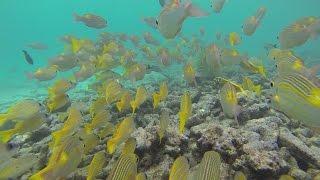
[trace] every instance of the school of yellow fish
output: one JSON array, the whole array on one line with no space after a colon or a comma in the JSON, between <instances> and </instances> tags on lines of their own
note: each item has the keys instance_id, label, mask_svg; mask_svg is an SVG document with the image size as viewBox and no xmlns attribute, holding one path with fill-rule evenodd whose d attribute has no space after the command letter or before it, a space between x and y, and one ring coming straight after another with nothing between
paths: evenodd
<instances>
[{"instance_id":1,"label":"school of yellow fish","mask_svg":"<svg viewBox=\"0 0 320 180\"><path fill-rule=\"evenodd\" d=\"M196 35L190 38L181 35L183 23L189 17L206 17L210 14L203 11L194 4L189 2L183 3L177 0L161 0L162 9L157 18L143 19L150 26L157 29L166 40L164 44L150 33L145 31L141 36L102 32L97 42L68 35L62 38L65 48L65 52L50 59L47 66L38 68L35 72L28 74L28 77L40 81L47 81L54 80L53 86L48 87L48 96L44 103L33 100L22 100L11 106L7 111L0 114L0 150L1 154L0 179L16 178L24 172L28 171L39 158L30 156L13 157L5 148L5 143L9 142L15 135L31 132L41 127L45 122L46 114L59 114L59 119L63 125L51 133L50 156L46 166L30 176L29 180L64 179L76 170L82 158L91 152L104 138L109 137L106 143L106 149L95 153L90 164L87 168L87 180L93 180L108 163L105 156L122 152L107 178L111 180L140 179L147 179L143 172L138 173L138 167L139 157L135 154L136 140L130 135L135 131L136 125L134 115L148 106L151 100L153 111L160 110L157 133L159 137L159 142L163 143L168 126L176 126L181 136L187 131L186 124L193 114L191 93L186 90L181 95L180 109L177 115L179 124L173 122L173 115L164 109L172 86L170 82L175 77L169 77L166 81L158 82L157 90L151 91L142 85L136 86L135 90L125 88L124 83L130 83L135 85L153 71L161 72L172 64L183 64L180 70L187 87L198 88L204 78L218 79L221 84L219 93L221 108L226 118L234 119L239 126L238 117L242 108L238 102L238 93L253 93L257 96L264 95L263 82L269 82L272 89L271 106L289 117L300 121L316 132L320 132L320 80L317 76L318 66L309 68L304 60L296 55L292 48L300 46L320 34L320 18L311 16L301 18L284 28L278 35L280 47L270 49L267 57L277 70L275 75L268 71L261 58L251 57L237 50L237 46L242 43L242 35L252 36L262 22L267 12L266 7L262 6L251 16L246 19L242 26L242 32L232 32L226 35L224 42L218 35L214 43L203 45L201 38ZM218 180L220 176L221 157L217 151L207 151L196 169L191 170L187 158L183 156L178 157L171 166L169 180L195 179L200 180ZM75 102L69 97L68 92L77 87L78 84L90 78L95 78L94 82L87 87L97 93L90 106L88 112L84 112L81 104ZM75 19L90 28L101 29L107 27L107 21L96 15L90 13L82 15L74 14ZM211 5L213 13L223 13L223 8L228 5L227 0L215 0ZM56 79L57 74L74 69L78 68L70 78ZM236 71L241 75L242 82L236 81L226 74ZM114 122L110 114L114 109L123 119L119 122ZM237 172L234 179L246 179L245 175L241 172ZM90 114L90 122L84 122L84 114ZM124 73L118 73L113 69L121 67ZM127 48L126 43L131 43L133 48ZM200 35L205 33L205 29L200 29Z\"/></svg>"}]
</instances>

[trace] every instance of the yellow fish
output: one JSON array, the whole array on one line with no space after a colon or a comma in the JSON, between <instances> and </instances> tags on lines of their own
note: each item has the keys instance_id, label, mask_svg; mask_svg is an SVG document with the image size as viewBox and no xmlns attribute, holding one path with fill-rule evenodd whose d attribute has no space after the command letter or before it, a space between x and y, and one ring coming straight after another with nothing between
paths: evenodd
<instances>
[{"instance_id":1,"label":"yellow fish","mask_svg":"<svg viewBox=\"0 0 320 180\"><path fill-rule=\"evenodd\" d=\"M94 100L90 106L89 111L92 118L99 113L104 110L106 105L107 105L105 98L99 98L95 100Z\"/></svg>"},{"instance_id":2,"label":"yellow fish","mask_svg":"<svg viewBox=\"0 0 320 180\"><path fill-rule=\"evenodd\" d=\"M161 144L161 141L165 134L167 128L169 124L169 112L167 111L162 111L161 115L160 116L160 120L158 133L160 141Z\"/></svg>"},{"instance_id":3,"label":"yellow fish","mask_svg":"<svg viewBox=\"0 0 320 180\"><path fill-rule=\"evenodd\" d=\"M111 139L108 140L107 145L107 150L110 154L114 153L115 150L117 146L127 140L132 132L134 131L134 121L132 117L128 117L119 123Z\"/></svg>"},{"instance_id":4,"label":"yellow fish","mask_svg":"<svg viewBox=\"0 0 320 180\"><path fill-rule=\"evenodd\" d=\"M61 80L57 80L52 87L48 88L48 93L50 97L51 95L51 97L57 94L63 94L70 90L71 89L75 86L75 83L71 81L63 79L59 79Z\"/></svg>"},{"instance_id":5,"label":"yellow fish","mask_svg":"<svg viewBox=\"0 0 320 180\"><path fill-rule=\"evenodd\" d=\"M62 111L67 107L71 105L71 103L68 95L66 94L58 94L50 96L48 100L47 105L49 112L53 112Z\"/></svg>"},{"instance_id":6,"label":"yellow fish","mask_svg":"<svg viewBox=\"0 0 320 180\"><path fill-rule=\"evenodd\" d=\"M244 69L250 71L250 72L259 74L264 78L266 78L266 70L262 63L263 62L258 62L257 60L257 62L246 60L245 59L241 61L240 66Z\"/></svg>"},{"instance_id":7,"label":"yellow fish","mask_svg":"<svg viewBox=\"0 0 320 180\"><path fill-rule=\"evenodd\" d=\"M128 141L126 141L122 150L122 154L121 152L122 156L124 154L129 154L134 153L136 146L136 139L132 137L128 139L126 140Z\"/></svg>"},{"instance_id":8,"label":"yellow fish","mask_svg":"<svg viewBox=\"0 0 320 180\"><path fill-rule=\"evenodd\" d=\"M182 97L181 99L180 110L178 114L179 116L179 130L180 134L183 134L185 130L185 126L187 121L191 115L192 111L192 102L191 97L189 93L190 92L185 92Z\"/></svg>"},{"instance_id":9,"label":"yellow fish","mask_svg":"<svg viewBox=\"0 0 320 180\"><path fill-rule=\"evenodd\" d=\"M65 179L66 177L77 169L77 167L81 161L83 154L83 149L84 145L83 144L79 139L79 137L74 136L70 136L69 138L65 140L62 144L53 148L52 153L50 157L46 167L30 177L29 180L36 180L59 179Z\"/></svg>"},{"instance_id":10,"label":"yellow fish","mask_svg":"<svg viewBox=\"0 0 320 180\"><path fill-rule=\"evenodd\" d=\"M168 90L167 83L165 82L163 82L160 84L160 88L159 93L153 93L153 105L154 109L157 108L160 102L165 100L168 95Z\"/></svg>"},{"instance_id":11,"label":"yellow fish","mask_svg":"<svg viewBox=\"0 0 320 180\"><path fill-rule=\"evenodd\" d=\"M254 92L258 95L262 94L261 93L261 85L254 85L253 81L248 77L243 77L243 82L242 87L246 90L248 90Z\"/></svg>"},{"instance_id":12,"label":"yellow fish","mask_svg":"<svg viewBox=\"0 0 320 180\"><path fill-rule=\"evenodd\" d=\"M56 131L52 133L53 140L52 145L55 146L61 143L65 137L67 137L76 131L79 127L82 120L82 116L80 112L80 111L73 107L72 106L69 110L69 114L68 118L64 123L63 127L59 130Z\"/></svg>"},{"instance_id":13,"label":"yellow fish","mask_svg":"<svg viewBox=\"0 0 320 180\"><path fill-rule=\"evenodd\" d=\"M231 46L235 46L241 43L241 38L238 33L235 32L231 32L229 35L229 42Z\"/></svg>"},{"instance_id":14,"label":"yellow fish","mask_svg":"<svg viewBox=\"0 0 320 180\"><path fill-rule=\"evenodd\" d=\"M38 80L39 81L46 81L54 79L56 76L58 71L58 67L55 65L53 65L48 67L42 68L38 68L35 72L30 74L28 72L27 76L29 79L33 79L33 78Z\"/></svg>"},{"instance_id":15,"label":"yellow fish","mask_svg":"<svg viewBox=\"0 0 320 180\"><path fill-rule=\"evenodd\" d=\"M229 83L225 83L220 92L220 102L225 116L232 118L234 117L236 121L237 122L238 122L237 119L238 113L239 115L240 108L238 105L238 103L236 91L233 85Z\"/></svg>"},{"instance_id":16,"label":"yellow fish","mask_svg":"<svg viewBox=\"0 0 320 180\"><path fill-rule=\"evenodd\" d=\"M108 54L113 54L118 52L119 51L119 47L117 43L113 41L109 42L109 43L104 45L103 48L103 54L110 53Z\"/></svg>"},{"instance_id":17,"label":"yellow fish","mask_svg":"<svg viewBox=\"0 0 320 180\"><path fill-rule=\"evenodd\" d=\"M86 133L92 133L94 129L98 128L107 122L109 122L111 116L109 111L102 109L104 110L99 111L96 115L95 114L91 121L91 123L85 125L85 129Z\"/></svg>"},{"instance_id":18,"label":"yellow fish","mask_svg":"<svg viewBox=\"0 0 320 180\"><path fill-rule=\"evenodd\" d=\"M122 96L123 90L120 84L117 80L114 80L110 81L107 85L105 91L105 95L106 101L109 105L110 104L116 101L120 100L121 96Z\"/></svg>"},{"instance_id":19,"label":"yellow fish","mask_svg":"<svg viewBox=\"0 0 320 180\"><path fill-rule=\"evenodd\" d=\"M129 91L124 91L124 93L123 93L121 98L119 102L116 103L116 106L119 112L123 112L122 111L130 108L130 103L132 99L131 95Z\"/></svg>"},{"instance_id":20,"label":"yellow fish","mask_svg":"<svg viewBox=\"0 0 320 180\"><path fill-rule=\"evenodd\" d=\"M44 123L44 122L43 118L39 115L38 117L36 116L35 116L31 119L26 120L17 122L14 127L15 128L7 130L1 131L0 132L0 141L4 143L7 143L15 134L19 134L23 133L30 132L37 129L43 125Z\"/></svg>"},{"instance_id":21,"label":"yellow fish","mask_svg":"<svg viewBox=\"0 0 320 180\"><path fill-rule=\"evenodd\" d=\"M136 108L137 108L146 101L147 97L147 90L143 87L142 86L138 88L136 94L136 95L134 100L130 102L130 104L132 108L132 112L135 113Z\"/></svg>"},{"instance_id":22,"label":"yellow fish","mask_svg":"<svg viewBox=\"0 0 320 180\"><path fill-rule=\"evenodd\" d=\"M170 170L169 180L186 180L188 179L189 171L190 166L189 168L188 160L183 156L179 156L174 162Z\"/></svg>"},{"instance_id":23,"label":"yellow fish","mask_svg":"<svg viewBox=\"0 0 320 180\"><path fill-rule=\"evenodd\" d=\"M188 83L189 84L195 84L193 85L197 86L196 77L195 79L196 72L194 68L193 68L191 63L190 62L188 63L184 66L184 78Z\"/></svg>"},{"instance_id":24,"label":"yellow fish","mask_svg":"<svg viewBox=\"0 0 320 180\"><path fill-rule=\"evenodd\" d=\"M93 158L88 168L88 171L87 180L94 180L97 178L95 178L96 176L102 169L103 168L106 161L106 156L104 152L105 151L100 151L96 153Z\"/></svg>"},{"instance_id":25,"label":"yellow fish","mask_svg":"<svg viewBox=\"0 0 320 180\"><path fill-rule=\"evenodd\" d=\"M120 157L117 162L113 167L108 177L107 176L107 180L131 180L135 179L135 178L137 174L137 158L135 154L131 153L129 154L125 154L121 156Z\"/></svg>"},{"instance_id":26,"label":"yellow fish","mask_svg":"<svg viewBox=\"0 0 320 180\"><path fill-rule=\"evenodd\" d=\"M273 96L272 101L273 106L278 110L283 112L290 117L301 121L311 128L312 128L318 131L320 130L319 115L320 117L320 88L316 85L310 80L306 77L301 74L297 73L285 74L287 75L277 77L273 85L274 87L274 92Z\"/></svg>"},{"instance_id":27,"label":"yellow fish","mask_svg":"<svg viewBox=\"0 0 320 180\"><path fill-rule=\"evenodd\" d=\"M31 100L22 100L17 103L9 108L6 113L2 114L0 114L0 126L1 126L7 122L9 121L13 121L16 122L21 121L28 120L38 115L40 111L40 106L38 102Z\"/></svg>"}]
</instances>

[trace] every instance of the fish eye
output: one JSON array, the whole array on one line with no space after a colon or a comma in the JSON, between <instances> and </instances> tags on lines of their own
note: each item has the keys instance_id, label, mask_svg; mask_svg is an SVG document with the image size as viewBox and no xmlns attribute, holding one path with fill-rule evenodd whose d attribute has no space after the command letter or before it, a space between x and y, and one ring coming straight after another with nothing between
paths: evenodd
<instances>
[{"instance_id":1,"label":"fish eye","mask_svg":"<svg viewBox=\"0 0 320 180\"><path fill-rule=\"evenodd\" d=\"M270 85L272 87L274 87L274 82L271 82Z\"/></svg>"},{"instance_id":2,"label":"fish eye","mask_svg":"<svg viewBox=\"0 0 320 180\"><path fill-rule=\"evenodd\" d=\"M159 25L159 23L157 19L156 21L156 25Z\"/></svg>"}]
</instances>

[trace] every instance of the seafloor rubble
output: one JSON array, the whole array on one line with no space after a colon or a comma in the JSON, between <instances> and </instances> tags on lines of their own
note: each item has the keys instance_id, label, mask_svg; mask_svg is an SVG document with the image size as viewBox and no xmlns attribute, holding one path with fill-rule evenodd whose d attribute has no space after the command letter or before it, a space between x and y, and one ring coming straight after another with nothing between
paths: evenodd
<instances>
[{"instance_id":1,"label":"seafloor rubble","mask_svg":"<svg viewBox=\"0 0 320 180\"><path fill-rule=\"evenodd\" d=\"M272 109L268 99L271 89L265 89L260 97L247 91L238 94L239 103L242 108L238 118L239 124L233 119L225 118L219 101L218 89L220 85L214 81L203 81L196 87L192 88L176 83L170 84L170 92L167 100L154 111L151 98L142 105L134 116L136 129L132 135L137 141L137 146L135 152L139 156L138 171L146 173L148 179L168 179L169 170L174 160L180 155L187 157L192 171L200 161L205 151L214 150L220 154L223 160L221 171L221 179L233 179L234 172L241 171L245 173L248 179L278 179L280 175L287 174L299 180L310 180L320 173L320 136L297 121L290 119L283 114ZM51 133L62 126L62 122L58 120L57 114L48 114L46 124L36 131L22 135L15 136L10 142L10 146L19 148L16 156L23 154L38 154L39 160L29 172L23 172L21 179L25 179L45 166L50 154L48 144L51 140ZM193 114L187 124L187 129L184 135L178 134L178 113L180 105L180 99L184 89L188 90L192 96ZM86 169L96 152L106 149L106 143L111 135L101 141L87 156L82 159L77 171L70 175L69 179L86 179ZM160 113L165 109L170 112L170 123L165 136L160 143L157 133ZM98 175L98 179L105 179L119 156L121 148L119 148L114 155L107 155L107 162L102 172ZM89 91L85 96L79 96L72 102L81 101L85 103L82 107L84 122L89 121L88 108L94 97ZM111 111L113 123L120 121L123 117L131 115L130 110L119 114L112 104L107 108ZM148 90L153 91L155 86L145 86Z\"/></svg>"}]
</instances>

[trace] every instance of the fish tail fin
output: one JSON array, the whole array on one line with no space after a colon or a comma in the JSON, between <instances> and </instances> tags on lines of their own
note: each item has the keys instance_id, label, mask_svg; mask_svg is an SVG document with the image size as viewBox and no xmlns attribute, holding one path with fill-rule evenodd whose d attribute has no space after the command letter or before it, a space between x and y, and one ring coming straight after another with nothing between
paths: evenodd
<instances>
[{"instance_id":1,"label":"fish tail fin","mask_svg":"<svg viewBox=\"0 0 320 180\"><path fill-rule=\"evenodd\" d=\"M77 21L81 21L81 15L80 17L77 13L73 13L74 20Z\"/></svg>"},{"instance_id":2,"label":"fish tail fin","mask_svg":"<svg viewBox=\"0 0 320 180\"><path fill-rule=\"evenodd\" d=\"M11 130L1 131L0 134L0 142L5 143L7 143L15 133L14 129L9 129Z\"/></svg>"},{"instance_id":3,"label":"fish tail fin","mask_svg":"<svg viewBox=\"0 0 320 180\"><path fill-rule=\"evenodd\" d=\"M210 14L202 10L198 7L194 5L190 2L188 2L185 4L185 8L188 16L196 17L200 17L207 16Z\"/></svg>"},{"instance_id":4,"label":"fish tail fin","mask_svg":"<svg viewBox=\"0 0 320 180\"><path fill-rule=\"evenodd\" d=\"M0 127L7 122L8 118L7 120L7 115L5 114L0 114Z\"/></svg>"}]
</instances>

